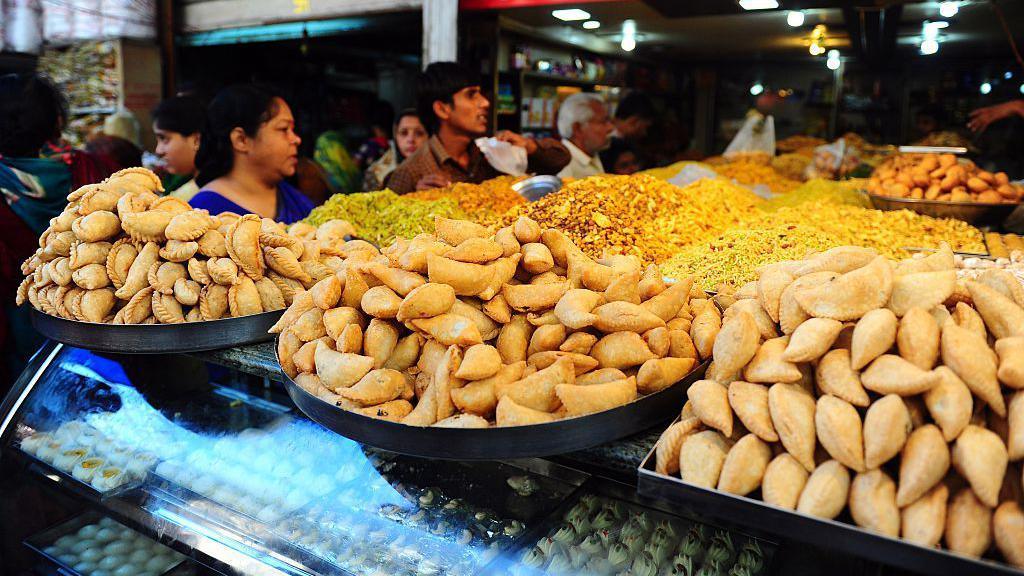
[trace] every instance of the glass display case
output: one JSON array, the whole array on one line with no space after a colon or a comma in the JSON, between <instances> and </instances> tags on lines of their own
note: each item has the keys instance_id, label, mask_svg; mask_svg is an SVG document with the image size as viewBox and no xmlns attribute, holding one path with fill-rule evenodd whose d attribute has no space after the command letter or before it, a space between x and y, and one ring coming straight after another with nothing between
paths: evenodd
<instances>
[{"instance_id":1,"label":"glass display case","mask_svg":"<svg viewBox=\"0 0 1024 576\"><path fill-rule=\"evenodd\" d=\"M211 365L189 355L112 356L50 343L39 352L4 401L0 418L0 481L3 485L0 501L0 573L119 576L161 574L288 574L433 575L506 574L747 575L783 573L785 546L770 538L704 523L693 513L636 497L634 485L603 476L568 459L470 463L422 459L375 451L327 431L293 410L276 384L264 377Z\"/></svg>"}]
</instances>

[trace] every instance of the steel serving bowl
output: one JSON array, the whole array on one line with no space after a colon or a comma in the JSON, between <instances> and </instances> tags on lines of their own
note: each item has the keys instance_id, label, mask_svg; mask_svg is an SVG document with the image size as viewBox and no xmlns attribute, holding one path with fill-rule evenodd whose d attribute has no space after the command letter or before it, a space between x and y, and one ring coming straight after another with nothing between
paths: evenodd
<instances>
[{"instance_id":1,"label":"steel serving bowl","mask_svg":"<svg viewBox=\"0 0 1024 576\"><path fill-rule=\"evenodd\" d=\"M529 201L536 201L550 193L558 191L562 186L562 180L556 176L546 175L538 175L520 181L512 185L512 189Z\"/></svg>"},{"instance_id":2,"label":"steel serving bowl","mask_svg":"<svg viewBox=\"0 0 1024 576\"><path fill-rule=\"evenodd\" d=\"M906 209L924 215L939 218L955 218L977 226L986 225L1000 225L1021 203L1002 203L998 204L973 202L957 202L890 197L873 194L867 194L876 209L887 211Z\"/></svg>"}]
</instances>

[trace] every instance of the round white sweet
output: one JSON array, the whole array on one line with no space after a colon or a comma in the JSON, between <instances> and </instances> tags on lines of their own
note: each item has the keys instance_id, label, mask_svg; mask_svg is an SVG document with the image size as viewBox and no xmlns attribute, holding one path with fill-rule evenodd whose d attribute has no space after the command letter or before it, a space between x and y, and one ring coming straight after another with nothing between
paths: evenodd
<instances>
[{"instance_id":1,"label":"round white sweet","mask_svg":"<svg viewBox=\"0 0 1024 576\"><path fill-rule=\"evenodd\" d=\"M79 554L80 561L97 562L106 555L105 554L104 551L98 547L94 547L83 551Z\"/></svg>"},{"instance_id":2,"label":"round white sweet","mask_svg":"<svg viewBox=\"0 0 1024 576\"><path fill-rule=\"evenodd\" d=\"M93 524L84 526L78 530L77 535L82 538L93 539L96 535L100 528L97 524Z\"/></svg>"},{"instance_id":3,"label":"round white sweet","mask_svg":"<svg viewBox=\"0 0 1024 576\"><path fill-rule=\"evenodd\" d=\"M68 549L80 539L75 535L66 535L57 539L53 544L53 546L61 550Z\"/></svg>"},{"instance_id":4,"label":"round white sweet","mask_svg":"<svg viewBox=\"0 0 1024 576\"><path fill-rule=\"evenodd\" d=\"M77 555L69 552L65 552L57 556L58 560L62 562L67 565L71 565L78 564L79 560Z\"/></svg>"},{"instance_id":5,"label":"round white sweet","mask_svg":"<svg viewBox=\"0 0 1024 576\"><path fill-rule=\"evenodd\" d=\"M92 572L96 567L96 562L81 560L71 567L77 572L83 574L87 574Z\"/></svg>"},{"instance_id":6,"label":"round white sweet","mask_svg":"<svg viewBox=\"0 0 1024 576\"><path fill-rule=\"evenodd\" d=\"M131 563L137 564L141 566L145 564L153 555L151 550L147 548L148 549L138 549L131 553L128 557L128 561Z\"/></svg>"},{"instance_id":7,"label":"round white sweet","mask_svg":"<svg viewBox=\"0 0 1024 576\"><path fill-rule=\"evenodd\" d=\"M105 546L103 550L104 554L109 555L127 555L133 550L133 546L127 542L123 541L114 541Z\"/></svg>"},{"instance_id":8,"label":"round white sweet","mask_svg":"<svg viewBox=\"0 0 1024 576\"><path fill-rule=\"evenodd\" d=\"M164 555L158 555L153 557L148 561L146 563L143 568L149 571L156 571L161 572L165 570L165 568L169 562L169 558Z\"/></svg>"},{"instance_id":9,"label":"round white sweet","mask_svg":"<svg viewBox=\"0 0 1024 576\"><path fill-rule=\"evenodd\" d=\"M118 538L120 533L116 528L110 527L106 527L101 529L97 532L95 537L96 541L101 542L109 542L114 540Z\"/></svg>"},{"instance_id":10,"label":"round white sweet","mask_svg":"<svg viewBox=\"0 0 1024 576\"><path fill-rule=\"evenodd\" d=\"M139 567L135 564L128 563L121 566L113 571L112 576L135 576L140 572Z\"/></svg>"},{"instance_id":11,"label":"round white sweet","mask_svg":"<svg viewBox=\"0 0 1024 576\"><path fill-rule=\"evenodd\" d=\"M69 546L67 550L72 553L78 555L82 554L84 551L101 546L97 541L90 539L81 539Z\"/></svg>"},{"instance_id":12,"label":"round white sweet","mask_svg":"<svg viewBox=\"0 0 1024 576\"><path fill-rule=\"evenodd\" d=\"M103 558L97 563L97 567L104 570L114 570L124 565L126 561L126 557L122 555L111 555Z\"/></svg>"},{"instance_id":13,"label":"round white sweet","mask_svg":"<svg viewBox=\"0 0 1024 576\"><path fill-rule=\"evenodd\" d=\"M118 523L111 518L107 517L103 517L98 523L99 526L104 527L114 527Z\"/></svg>"}]
</instances>

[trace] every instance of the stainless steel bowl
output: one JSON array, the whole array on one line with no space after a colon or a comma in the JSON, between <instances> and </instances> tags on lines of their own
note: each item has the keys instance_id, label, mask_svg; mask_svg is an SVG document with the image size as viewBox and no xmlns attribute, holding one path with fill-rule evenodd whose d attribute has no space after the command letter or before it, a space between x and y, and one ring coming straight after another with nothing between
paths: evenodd
<instances>
[{"instance_id":1,"label":"stainless steel bowl","mask_svg":"<svg viewBox=\"0 0 1024 576\"><path fill-rule=\"evenodd\" d=\"M546 175L538 175L523 180L512 185L512 189L529 201L535 201L551 193L559 190L562 186L562 180L556 176Z\"/></svg>"},{"instance_id":2,"label":"stainless steel bowl","mask_svg":"<svg viewBox=\"0 0 1024 576\"><path fill-rule=\"evenodd\" d=\"M1003 203L999 204L970 202L956 202L889 197L872 194L868 194L874 207L880 210L888 211L906 209L920 214L938 218L953 218L965 221L975 226L992 225L1000 225L1021 203Z\"/></svg>"}]
</instances>

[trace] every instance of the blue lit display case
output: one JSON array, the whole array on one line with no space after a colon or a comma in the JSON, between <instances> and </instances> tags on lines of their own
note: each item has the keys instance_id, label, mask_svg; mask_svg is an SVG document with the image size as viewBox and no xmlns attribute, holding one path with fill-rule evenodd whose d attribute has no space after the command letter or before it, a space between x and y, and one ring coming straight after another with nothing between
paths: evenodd
<instances>
[{"instance_id":1,"label":"blue lit display case","mask_svg":"<svg viewBox=\"0 0 1024 576\"><path fill-rule=\"evenodd\" d=\"M654 440L651 436L566 457L498 462L425 460L376 451L334 434L308 420L290 404L260 349L238 350L219 359L233 368L209 364L210 356L166 355L116 356L50 343L43 347L3 401L0 428L0 574L43 574L116 576L170 574L346 574L374 576L589 574L656 576L671 574L740 576L781 573L808 560L767 535L708 523L667 503L638 499L635 488L635 461ZM864 573L856 561L834 571L824 553L812 566L836 573Z\"/></svg>"}]
</instances>

